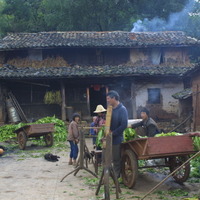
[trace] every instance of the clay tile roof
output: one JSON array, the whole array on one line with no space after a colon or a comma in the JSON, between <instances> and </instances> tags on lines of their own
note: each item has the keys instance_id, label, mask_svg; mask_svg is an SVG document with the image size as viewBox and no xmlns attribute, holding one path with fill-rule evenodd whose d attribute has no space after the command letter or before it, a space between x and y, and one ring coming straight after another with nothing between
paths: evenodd
<instances>
[{"instance_id":1,"label":"clay tile roof","mask_svg":"<svg viewBox=\"0 0 200 200\"><path fill-rule=\"evenodd\" d=\"M184 32L178 31L154 32L138 32L134 33L121 31L114 31L110 32L50 32L28 33L12 33L0 40L0 50L12 49L33 48L63 47L124 47L128 48L135 47L160 46L180 46L195 45L199 43L197 39L186 36Z\"/></svg>"},{"instance_id":2,"label":"clay tile roof","mask_svg":"<svg viewBox=\"0 0 200 200\"><path fill-rule=\"evenodd\" d=\"M109 65L101 66L81 66L75 65L77 66L57 67L43 67L39 68L25 67L21 67L21 68L9 65L5 65L7 66L0 67L0 79L29 78L80 78L95 77L99 77L132 76L174 76L178 77L184 76L184 74L196 67L194 66L126 66L122 65L116 66L107 66Z\"/></svg>"}]
</instances>

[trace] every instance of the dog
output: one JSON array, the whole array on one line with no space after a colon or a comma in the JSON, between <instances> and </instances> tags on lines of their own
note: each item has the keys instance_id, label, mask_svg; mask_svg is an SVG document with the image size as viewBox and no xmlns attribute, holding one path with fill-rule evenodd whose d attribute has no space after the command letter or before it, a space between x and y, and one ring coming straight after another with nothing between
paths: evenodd
<instances>
[{"instance_id":1,"label":"dog","mask_svg":"<svg viewBox=\"0 0 200 200\"><path fill-rule=\"evenodd\" d=\"M45 154L44 157L47 161L55 162L60 160L57 159L60 158L59 156L51 154L52 153L47 153L49 154Z\"/></svg>"},{"instance_id":2,"label":"dog","mask_svg":"<svg viewBox=\"0 0 200 200\"><path fill-rule=\"evenodd\" d=\"M94 158L94 153L92 150L91 152L85 151L84 154L84 159L86 163L86 167L88 168L88 163L92 163L90 162L94 163L93 156Z\"/></svg>"},{"instance_id":3,"label":"dog","mask_svg":"<svg viewBox=\"0 0 200 200\"><path fill-rule=\"evenodd\" d=\"M90 164L94 156L94 152L93 151L89 152L86 151L84 154L84 160L85 158L88 162L89 161Z\"/></svg>"}]
</instances>

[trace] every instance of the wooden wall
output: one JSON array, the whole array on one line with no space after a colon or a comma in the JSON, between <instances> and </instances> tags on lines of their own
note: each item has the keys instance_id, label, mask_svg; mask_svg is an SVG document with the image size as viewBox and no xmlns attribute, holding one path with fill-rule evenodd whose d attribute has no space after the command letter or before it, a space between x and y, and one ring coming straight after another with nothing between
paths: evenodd
<instances>
[{"instance_id":1,"label":"wooden wall","mask_svg":"<svg viewBox=\"0 0 200 200\"><path fill-rule=\"evenodd\" d=\"M193 102L193 123L192 127L193 131L200 131L200 73L198 72L193 78L192 84L192 88L193 96L192 94Z\"/></svg>"},{"instance_id":2,"label":"wooden wall","mask_svg":"<svg viewBox=\"0 0 200 200\"><path fill-rule=\"evenodd\" d=\"M0 86L0 125L4 124L6 117L6 115L5 108L6 110L5 105L5 90L3 85L1 83Z\"/></svg>"},{"instance_id":3,"label":"wooden wall","mask_svg":"<svg viewBox=\"0 0 200 200\"><path fill-rule=\"evenodd\" d=\"M7 91L11 91L13 93L21 107L28 119L30 121L34 119L35 120L48 116L52 116L54 115L59 118L61 118L61 109L60 105L54 104L49 105L44 103L44 96L46 92L46 91L59 90L60 90L60 86L58 81L58 83L54 82L54 84L50 82L38 81L38 82L33 80L27 81L29 80L13 81L9 81L6 85ZM46 87L49 85L51 87Z\"/></svg>"},{"instance_id":4,"label":"wooden wall","mask_svg":"<svg viewBox=\"0 0 200 200\"><path fill-rule=\"evenodd\" d=\"M29 50L24 50L10 51L6 52L5 57L2 53L2 57L0 54L0 65L2 59L2 62L7 62L12 59L12 60L16 58L17 59L21 58L31 60L35 59L36 60L41 60L41 55L43 60L47 58L55 58L59 56L60 57L64 58L67 63L71 65L118 65L126 63L129 61L129 49L125 49L121 48L117 49L111 48L107 49L89 48L59 48L55 49L51 49L35 50L33 51Z\"/></svg>"},{"instance_id":5,"label":"wooden wall","mask_svg":"<svg viewBox=\"0 0 200 200\"><path fill-rule=\"evenodd\" d=\"M184 48L142 48L138 49L131 49L130 52L130 61L135 65L148 65L157 64L155 65L162 64L185 64L190 62L189 59L187 50Z\"/></svg>"},{"instance_id":6,"label":"wooden wall","mask_svg":"<svg viewBox=\"0 0 200 200\"><path fill-rule=\"evenodd\" d=\"M177 63L186 64L190 62L189 59L189 58L188 54L187 49L183 48L166 48L163 53L163 57L164 63Z\"/></svg>"},{"instance_id":7,"label":"wooden wall","mask_svg":"<svg viewBox=\"0 0 200 200\"><path fill-rule=\"evenodd\" d=\"M163 48L139 48L135 49L121 48L58 48L54 49L32 50L24 50L10 51L6 52L5 57L1 52L0 59L0 64L3 59L6 63L10 59L19 58L23 58L39 60L48 58L52 58L60 57L64 58L67 63L71 65L114 65L119 65L127 63L137 65L147 65L172 64L187 64L191 61L189 61L188 53L186 48Z\"/></svg>"}]
</instances>

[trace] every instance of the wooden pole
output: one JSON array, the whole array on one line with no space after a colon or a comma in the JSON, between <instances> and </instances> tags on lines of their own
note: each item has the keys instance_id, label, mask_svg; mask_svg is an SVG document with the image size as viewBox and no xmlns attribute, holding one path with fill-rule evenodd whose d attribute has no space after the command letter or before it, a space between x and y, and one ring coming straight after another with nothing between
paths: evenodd
<instances>
[{"instance_id":1,"label":"wooden pole","mask_svg":"<svg viewBox=\"0 0 200 200\"><path fill-rule=\"evenodd\" d=\"M104 190L105 200L110 200L109 181L109 179L110 175L113 180L116 187L116 196L117 200L119 198L119 194L117 193L121 192L117 178L112 165L112 135L110 132L110 128L112 113L112 106L108 106L107 109L106 119L105 128L105 135L106 139L103 142L102 158L103 162L103 169L99 184L97 189L96 194L97 195L99 191L102 184L104 184Z\"/></svg>"},{"instance_id":2,"label":"wooden pole","mask_svg":"<svg viewBox=\"0 0 200 200\"><path fill-rule=\"evenodd\" d=\"M79 164L76 169L75 169L63 177L60 182L61 182L68 176L73 173L74 173L74 176L76 176L76 175L79 171L80 170L84 169L85 170L97 178L97 175L86 167L84 165L84 154L85 138L84 133L81 129L80 134L80 151L79 160L78 164Z\"/></svg>"},{"instance_id":3,"label":"wooden pole","mask_svg":"<svg viewBox=\"0 0 200 200\"><path fill-rule=\"evenodd\" d=\"M112 106L108 106L106 116L105 131L105 136L109 136L108 135L110 132L110 128L112 113Z\"/></svg>"},{"instance_id":4,"label":"wooden pole","mask_svg":"<svg viewBox=\"0 0 200 200\"><path fill-rule=\"evenodd\" d=\"M137 118L136 105L136 92L135 85L132 81L131 86L131 97L132 107L133 119L136 119Z\"/></svg>"},{"instance_id":5,"label":"wooden pole","mask_svg":"<svg viewBox=\"0 0 200 200\"><path fill-rule=\"evenodd\" d=\"M4 124L5 120L5 106L4 101L5 101L4 97L3 92L2 84L0 84L0 125L3 124Z\"/></svg>"},{"instance_id":6,"label":"wooden pole","mask_svg":"<svg viewBox=\"0 0 200 200\"><path fill-rule=\"evenodd\" d=\"M177 172L179 170L185 165L188 163L197 156L200 155L200 151L195 154L189 159L176 169L165 178L158 184L147 193L146 193L144 197L141 198L141 200L145 199L145 197L149 195L151 193L157 188L166 180L171 176Z\"/></svg>"},{"instance_id":7,"label":"wooden pole","mask_svg":"<svg viewBox=\"0 0 200 200\"><path fill-rule=\"evenodd\" d=\"M112 106L108 106L107 110L106 119L105 128L105 132L106 140L104 140L103 145L103 149L104 153L103 158L104 156L104 167L103 171L104 175L104 188L105 200L110 200L109 184L110 170L109 170L112 163L111 161L112 159L112 136L110 134L110 128L112 113Z\"/></svg>"},{"instance_id":8,"label":"wooden pole","mask_svg":"<svg viewBox=\"0 0 200 200\"><path fill-rule=\"evenodd\" d=\"M65 86L62 80L61 82L61 95L62 99L61 110L61 119L64 121L66 121L66 101L65 90Z\"/></svg>"},{"instance_id":9,"label":"wooden pole","mask_svg":"<svg viewBox=\"0 0 200 200\"><path fill-rule=\"evenodd\" d=\"M87 106L89 114L90 114L91 110L90 109L90 95L89 88L86 89L87 99Z\"/></svg>"},{"instance_id":10,"label":"wooden pole","mask_svg":"<svg viewBox=\"0 0 200 200\"><path fill-rule=\"evenodd\" d=\"M196 88L196 96L195 101L196 99L195 103L195 107L193 108L194 110L194 117L193 122L194 120L194 126L193 130L196 131L197 131L197 125L198 111L198 100L199 94L198 93L199 89L199 85L197 83Z\"/></svg>"}]
</instances>

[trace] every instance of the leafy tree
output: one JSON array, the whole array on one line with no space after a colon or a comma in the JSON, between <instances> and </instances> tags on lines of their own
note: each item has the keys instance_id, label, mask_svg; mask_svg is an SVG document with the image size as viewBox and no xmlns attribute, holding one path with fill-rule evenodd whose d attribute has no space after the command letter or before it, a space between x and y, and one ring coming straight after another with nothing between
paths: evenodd
<instances>
[{"instance_id":1,"label":"leafy tree","mask_svg":"<svg viewBox=\"0 0 200 200\"><path fill-rule=\"evenodd\" d=\"M151 19L157 16L160 18L167 19L170 13L180 11L188 0L147 0L94 0L23 0L0 0L0 33L15 32L28 32L51 31L104 31L123 30L130 31L132 28L132 24L139 19L147 18Z\"/></svg>"},{"instance_id":2,"label":"leafy tree","mask_svg":"<svg viewBox=\"0 0 200 200\"><path fill-rule=\"evenodd\" d=\"M200 39L200 0L196 0L195 9L193 12L189 13L187 14L189 14L189 18L188 22L185 27L185 32L192 36Z\"/></svg>"},{"instance_id":3,"label":"leafy tree","mask_svg":"<svg viewBox=\"0 0 200 200\"><path fill-rule=\"evenodd\" d=\"M47 24L48 28L52 30L56 28L56 30L76 30L97 31L122 30L126 28L129 17L134 14L134 9L129 1L119 0L118 1L114 0L97 0L93 1L89 0L79 0L75 1L67 0L63 1L59 0L56 1L52 0L43 0L43 7L45 15L45 20Z\"/></svg>"},{"instance_id":4,"label":"leafy tree","mask_svg":"<svg viewBox=\"0 0 200 200\"><path fill-rule=\"evenodd\" d=\"M0 16L4 19L6 19L7 27L6 24L0 25L0 27L3 27L4 32L11 32L38 31L40 30L40 27L42 27L44 23L41 11L40 12L40 7L41 1L39 0L33 0L35 1L29 0L6 0L1 2L3 2L3 8L0 13L2 14Z\"/></svg>"}]
</instances>

